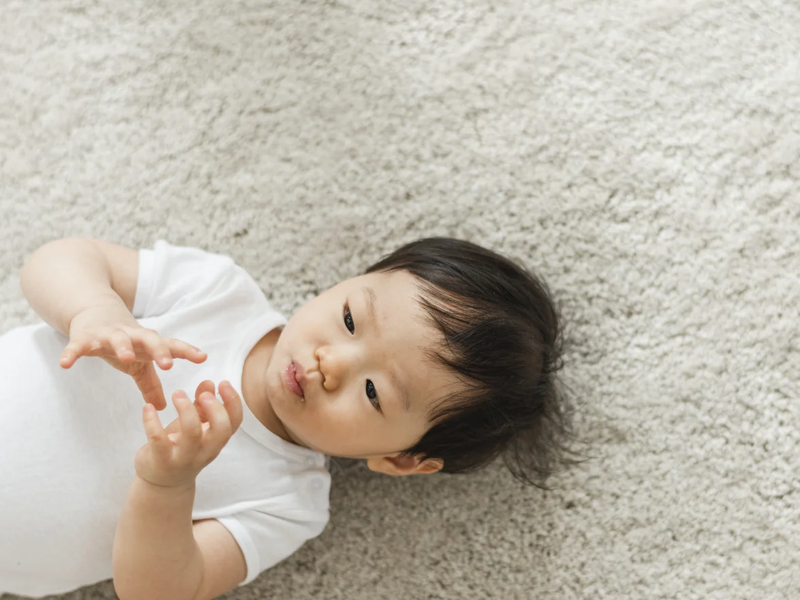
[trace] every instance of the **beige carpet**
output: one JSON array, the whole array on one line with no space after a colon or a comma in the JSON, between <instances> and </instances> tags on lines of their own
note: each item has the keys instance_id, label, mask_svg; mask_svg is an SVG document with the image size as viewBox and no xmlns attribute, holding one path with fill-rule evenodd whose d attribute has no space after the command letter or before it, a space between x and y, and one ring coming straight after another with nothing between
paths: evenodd
<instances>
[{"instance_id":1,"label":"beige carpet","mask_svg":"<svg viewBox=\"0 0 800 600\"><path fill-rule=\"evenodd\" d=\"M794 0L549 0L545 2L460 0L259 2L222 0L97 2L88 0L3 0L0 16L0 329L35 321L17 285L25 255L50 238L68 235L97 236L139 248L159 238L228 253L254 275L277 306L288 313L310 297L404 242L436 233L469 239L522 259L550 281L568 324L567 380L581 409L579 433L591 447L592 460L553 480L554 492L525 489L498 467L476 475L393 480L347 462L334 472L331 524L322 536L230 598L295 600L538 599L792 599L800 597L800 344L798 340L800 293L800 4ZM62 596L71 600L115 597L109 582Z\"/></svg>"}]
</instances>

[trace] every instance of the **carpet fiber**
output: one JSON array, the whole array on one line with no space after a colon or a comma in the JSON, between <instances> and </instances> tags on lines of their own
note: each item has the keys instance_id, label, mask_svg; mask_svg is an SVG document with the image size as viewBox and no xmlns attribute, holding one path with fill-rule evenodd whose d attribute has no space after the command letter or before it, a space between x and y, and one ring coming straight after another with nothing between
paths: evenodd
<instances>
[{"instance_id":1,"label":"carpet fiber","mask_svg":"<svg viewBox=\"0 0 800 600\"><path fill-rule=\"evenodd\" d=\"M798 341L800 186L800 5L793 0L588 0L228 1L123 2L4 0L0 22L0 331L37 320L19 290L18 274L26 256L45 241L67 235L100 237L134 247L150 246L158 238L229 254L256 278L275 305L285 313L404 242L437 233L471 240L517 258L549 281L565 319L568 344L563 378L580 409L575 419L588 461L554 478L550 493L525 488L498 465L474 475L395 479L373 474L357 463L343 461L334 468L331 524L322 535L248 586L225 596L233 600L600 599L790 599L800 590L800 345ZM115 598L107 581L61 597L69 600Z\"/></svg>"}]
</instances>

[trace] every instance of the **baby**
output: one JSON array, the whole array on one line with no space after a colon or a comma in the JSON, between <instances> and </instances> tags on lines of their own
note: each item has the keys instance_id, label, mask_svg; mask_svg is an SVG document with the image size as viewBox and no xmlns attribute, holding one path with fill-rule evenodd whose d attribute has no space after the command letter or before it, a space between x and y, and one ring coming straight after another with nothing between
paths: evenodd
<instances>
[{"instance_id":1,"label":"baby","mask_svg":"<svg viewBox=\"0 0 800 600\"><path fill-rule=\"evenodd\" d=\"M501 456L518 480L540 486L563 456L569 428L565 403L553 376L560 366L560 329L557 313L545 285L513 262L471 242L431 237L405 245L356 276L338 284L307 303L288 320L271 307L257 283L226 256L157 241L153 249L133 250L100 240L62 239L45 244L30 256L21 272L22 291L44 323L16 328L0 336L4 392L0 412L0 592L34 597L62 593L112 577L120 600L207 600L247 583L322 532L328 520L328 456L363 459L371 470L392 475L469 472ZM168 405L163 390L175 390Z\"/></svg>"}]
</instances>

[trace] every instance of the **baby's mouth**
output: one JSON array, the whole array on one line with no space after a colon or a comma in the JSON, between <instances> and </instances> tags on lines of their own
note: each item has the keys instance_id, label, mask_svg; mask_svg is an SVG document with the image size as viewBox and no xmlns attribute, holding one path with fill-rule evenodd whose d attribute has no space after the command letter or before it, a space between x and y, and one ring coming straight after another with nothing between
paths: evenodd
<instances>
[{"instance_id":1,"label":"baby's mouth","mask_svg":"<svg viewBox=\"0 0 800 600\"><path fill-rule=\"evenodd\" d=\"M284 370L283 375L285 384L288 390L299 397L304 403L305 399L303 390L297 378L297 369L295 363L292 361Z\"/></svg>"}]
</instances>

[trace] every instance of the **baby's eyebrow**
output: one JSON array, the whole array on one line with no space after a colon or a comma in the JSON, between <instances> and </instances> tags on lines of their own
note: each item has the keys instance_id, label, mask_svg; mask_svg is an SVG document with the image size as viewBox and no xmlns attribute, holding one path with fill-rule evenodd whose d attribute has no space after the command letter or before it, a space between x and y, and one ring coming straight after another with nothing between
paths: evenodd
<instances>
[{"instance_id":1,"label":"baby's eyebrow","mask_svg":"<svg viewBox=\"0 0 800 600\"><path fill-rule=\"evenodd\" d=\"M367 299L367 305L372 325L378 331L377 322L376 299L376 295L373 289L369 287L363 287L362 290L366 293Z\"/></svg>"},{"instance_id":2,"label":"baby's eyebrow","mask_svg":"<svg viewBox=\"0 0 800 600\"><path fill-rule=\"evenodd\" d=\"M378 323L376 304L377 298L375 292L372 288L366 286L361 289L365 293L368 311L372 327L376 332L379 331L377 323ZM407 413L410 409L410 395L408 389L399 378L395 370L390 369L389 374L393 384L401 393L403 410Z\"/></svg>"}]
</instances>

